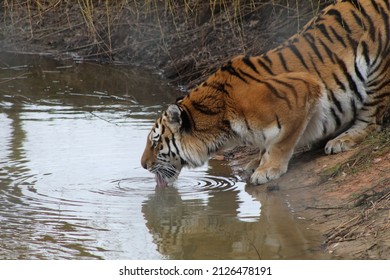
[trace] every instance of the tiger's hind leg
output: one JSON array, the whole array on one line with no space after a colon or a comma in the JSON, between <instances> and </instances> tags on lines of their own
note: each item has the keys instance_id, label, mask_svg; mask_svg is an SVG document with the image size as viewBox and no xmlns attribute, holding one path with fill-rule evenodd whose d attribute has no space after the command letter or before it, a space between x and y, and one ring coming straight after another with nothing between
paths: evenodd
<instances>
[{"instance_id":1,"label":"tiger's hind leg","mask_svg":"<svg viewBox=\"0 0 390 280\"><path fill-rule=\"evenodd\" d=\"M364 140L369 135L373 132L381 129L381 125L383 121L383 117L388 107L390 98L390 73L386 72L389 70L384 70L385 72L380 81L372 82L368 87L368 96L361 109L357 113L355 121L351 128L330 141L326 144L325 151L326 154L334 154L349 150Z\"/></svg>"},{"instance_id":2,"label":"tiger's hind leg","mask_svg":"<svg viewBox=\"0 0 390 280\"><path fill-rule=\"evenodd\" d=\"M326 143L325 150L325 154L335 154L346 151L350 150L365 139L366 137L374 131L378 130L378 126L373 123L367 125L359 121L357 121L352 127L343 133L331 140Z\"/></svg>"}]
</instances>

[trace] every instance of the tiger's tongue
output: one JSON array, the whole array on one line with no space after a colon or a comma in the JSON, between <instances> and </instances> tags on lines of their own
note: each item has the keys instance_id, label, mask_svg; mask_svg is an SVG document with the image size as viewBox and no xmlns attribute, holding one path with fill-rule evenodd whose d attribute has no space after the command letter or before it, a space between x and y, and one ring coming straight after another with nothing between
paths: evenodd
<instances>
[{"instance_id":1,"label":"tiger's tongue","mask_svg":"<svg viewBox=\"0 0 390 280\"><path fill-rule=\"evenodd\" d=\"M157 182L157 187L167 187L167 184L161 175L156 174L155 176L156 184Z\"/></svg>"}]
</instances>

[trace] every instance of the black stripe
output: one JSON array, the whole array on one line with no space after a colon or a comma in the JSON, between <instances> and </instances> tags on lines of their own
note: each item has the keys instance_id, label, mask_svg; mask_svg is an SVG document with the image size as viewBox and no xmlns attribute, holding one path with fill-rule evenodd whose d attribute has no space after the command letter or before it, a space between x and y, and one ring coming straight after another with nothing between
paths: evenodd
<instances>
[{"instance_id":1,"label":"black stripe","mask_svg":"<svg viewBox=\"0 0 390 280\"><path fill-rule=\"evenodd\" d=\"M369 28L369 33L371 37L372 40L374 40L375 36L375 26L371 18L367 13L365 10L362 6L359 6L360 10L360 11L365 18L367 19L369 27L368 30Z\"/></svg>"},{"instance_id":2,"label":"black stripe","mask_svg":"<svg viewBox=\"0 0 390 280\"><path fill-rule=\"evenodd\" d=\"M331 9L325 14L329 15L334 16L337 22L345 29L347 33L351 33L351 30L348 24L343 19L341 14L338 10L334 9Z\"/></svg>"},{"instance_id":3,"label":"black stripe","mask_svg":"<svg viewBox=\"0 0 390 280\"><path fill-rule=\"evenodd\" d=\"M335 29L331 26L330 28L334 36L337 40L339 42L344 46L345 49L347 46L342 36L339 35Z\"/></svg>"},{"instance_id":4,"label":"black stripe","mask_svg":"<svg viewBox=\"0 0 390 280\"><path fill-rule=\"evenodd\" d=\"M327 120L325 120L327 119L323 120L322 125L322 131L323 135L327 135Z\"/></svg>"},{"instance_id":5,"label":"black stripe","mask_svg":"<svg viewBox=\"0 0 390 280\"><path fill-rule=\"evenodd\" d=\"M383 113L384 111L387 107L388 106L383 105L379 105L381 106L376 107L376 109L374 113L373 113L371 117L375 117L373 116L377 117L380 112ZM383 122L383 118L377 118L376 123L378 124L382 124Z\"/></svg>"},{"instance_id":6,"label":"black stripe","mask_svg":"<svg viewBox=\"0 0 390 280\"><path fill-rule=\"evenodd\" d=\"M351 12L355 21L356 21L357 25L358 25L364 28L365 31L366 29L366 27L364 23L363 18L358 15L354 10L351 10Z\"/></svg>"},{"instance_id":7,"label":"black stripe","mask_svg":"<svg viewBox=\"0 0 390 280\"><path fill-rule=\"evenodd\" d=\"M260 66L268 73L271 75L274 75L273 71L260 59L262 58L258 58L257 61Z\"/></svg>"},{"instance_id":8,"label":"black stripe","mask_svg":"<svg viewBox=\"0 0 390 280\"><path fill-rule=\"evenodd\" d=\"M243 62L248 66L255 72L258 74L259 74L259 73L255 66L251 61L249 56L246 56L243 58Z\"/></svg>"},{"instance_id":9,"label":"black stripe","mask_svg":"<svg viewBox=\"0 0 390 280\"><path fill-rule=\"evenodd\" d=\"M290 84L280 80L276 78L274 78L270 80L273 81L282 85L290 89L294 95L294 96L297 101L298 97L298 93L296 89L293 85Z\"/></svg>"},{"instance_id":10,"label":"black stripe","mask_svg":"<svg viewBox=\"0 0 390 280\"><path fill-rule=\"evenodd\" d=\"M358 90L358 88L355 82L352 77L349 73L347 68L344 62L340 59L336 57L338 64L339 64L344 75L347 79L349 86L349 87L352 91L358 98L361 103L363 100L363 98Z\"/></svg>"},{"instance_id":11,"label":"black stripe","mask_svg":"<svg viewBox=\"0 0 390 280\"><path fill-rule=\"evenodd\" d=\"M389 85L390 84L390 80L378 80L378 81L371 84L370 82L369 88L374 91L373 93L377 92L381 90L385 87ZM371 88L375 87L374 88L374 89Z\"/></svg>"},{"instance_id":12,"label":"black stripe","mask_svg":"<svg viewBox=\"0 0 390 280\"><path fill-rule=\"evenodd\" d=\"M383 79L382 75L383 76L385 76L388 72L389 67L390 69L390 60L387 60L387 62L384 66L384 64L377 65L379 66L372 70L372 71L369 75L369 79L367 80L371 80L368 84L369 87L377 86ZM375 76L372 80L371 78L372 74L373 76L375 73ZM376 72L380 71L380 73L379 74Z\"/></svg>"},{"instance_id":13,"label":"black stripe","mask_svg":"<svg viewBox=\"0 0 390 280\"><path fill-rule=\"evenodd\" d=\"M331 107L331 111L334 121L335 119L336 125L336 126L338 129L341 125L341 121L339 117L336 113L334 109L332 108Z\"/></svg>"},{"instance_id":14,"label":"black stripe","mask_svg":"<svg viewBox=\"0 0 390 280\"><path fill-rule=\"evenodd\" d=\"M171 152L171 148L169 144L170 144L170 139L168 137L164 137L165 143L166 141L166 145L168 148L168 152L166 153L162 153L162 155L164 155L168 156Z\"/></svg>"},{"instance_id":15,"label":"black stripe","mask_svg":"<svg viewBox=\"0 0 390 280\"><path fill-rule=\"evenodd\" d=\"M371 107L376 106L384 101L382 100L384 99L378 99L378 100L370 102L365 102L364 105L366 107Z\"/></svg>"},{"instance_id":16,"label":"black stripe","mask_svg":"<svg viewBox=\"0 0 390 280\"><path fill-rule=\"evenodd\" d=\"M331 99L334 104L335 104L337 108L340 113L343 113L343 109L341 104L339 100L336 97L333 91L328 89L328 91L330 94Z\"/></svg>"},{"instance_id":17,"label":"black stripe","mask_svg":"<svg viewBox=\"0 0 390 280\"><path fill-rule=\"evenodd\" d=\"M293 53L300 61L303 66L307 69L309 69L304 59L304 58L301 53L295 46L295 45L292 44L288 46L289 48Z\"/></svg>"},{"instance_id":18,"label":"black stripe","mask_svg":"<svg viewBox=\"0 0 390 280\"><path fill-rule=\"evenodd\" d=\"M293 90L295 95L297 94L296 90L294 86L288 83L278 79L279 78L271 78L270 80L280 84L292 90Z\"/></svg>"},{"instance_id":19,"label":"black stripe","mask_svg":"<svg viewBox=\"0 0 390 280\"><path fill-rule=\"evenodd\" d=\"M335 64L334 54L325 43L321 40L319 40L320 45L323 47L328 57L329 57L333 64Z\"/></svg>"},{"instance_id":20,"label":"black stripe","mask_svg":"<svg viewBox=\"0 0 390 280\"><path fill-rule=\"evenodd\" d=\"M341 104L337 98L336 97L334 93L329 87L325 81L327 80L322 78L321 73L317 68L315 64L313 64L313 66L317 74L323 82L326 90L328 93L327 97L335 104L340 113L343 113L343 109ZM337 77L336 77L339 82L341 83L338 79ZM342 85L344 88L345 89L344 85ZM333 75L335 76L334 72Z\"/></svg>"},{"instance_id":21,"label":"black stripe","mask_svg":"<svg viewBox=\"0 0 390 280\"><path fill-rule=\"evenodd\" d=\"M315 41L314 37L310 34L304 34L303 36L309 44L310 46L313 50L316 55L320 60L323 64L324 62L323 58L318 49L315 43Z\"/></svg>"},{"instance_id":22,"label":"black stripe","mask_svg":"<svg viewBox=\"0 0 390 280\"><path fill-rule=\"evenodd\" d=\"M218 82L214 82L208 85L208 87L210 87L214 89L227 95L229 95L229 93L225 88L225 84Z\"/></svg>"},{"instance_id":23,"label":"black stripe","mask_svg":"<svg viewBox=\"0 0 390 280\"><path fill-rule=\"evenodd\" d=\"M359 8L360 7L360 3L358 1L360 0L344 0L341 2L348 2L352 4L355 8Z\"/></svg>"},{"instance_id":24,"label":"black stripe","mask_svg":"<svg viewBox=\"0 0 390 280\"><path fill-rule=\"evenodd\" d=\"M232 66L232 62L230 60L228 63L221 67L221 71L225 71L234 76L238 78L243 81L243 82L248 83Z\"/></svg>"},{"instance_id":25,"label":"black stripe","mask_svg":"<svg viewBox=\"0 0 390 280\"><path fill-rule=\"evenodd\" d=\"M310 90L310 84L307 80L299 78L293 77L287 77L288 79L301 82L305 85L308 91Z\"/></svg>"},{"instance_id":26,"label":"black stripe","mask_svg":"<svg viewBox=\"0 0 390 280\"><path fill-rule=\"evenodd\" d=\"M354 100L352 97L350 101L353 114L353 119L356 119L357 113L357 109L355 100Z\"/></svg>"},{"instance_id":27,"label":"black stripe","mask_svg":"<svg viewBox=\"0 0 390 280\"><path fill-rule=\"evenodd\" d=\"M192 116L188 111L187 108L182 105L181 106L181 115L180 117L182 121L181 127L180 128L181 132L183 132L190 133L192 130L194 126Z\"/></svg>"},{"instance_id":28,"label":"black stripe","mask_svg":"<svg viewBox=\"0 0 390 280\"><path fill-rule=\"evenodd\" d=\"M222 120L222 126L218 127L223 131L226 132L230 132L232 131L231 126L231 124L229 120Z\"/></svg>"},{"instance_id":29,"label":"black stripe","mask_svg":"<svg viewBox=\"0 0 390 280\"><path fill-rule=\"evenodd\" d=\"M285 71L290 72L291 72L288 68L287 64L283 55L281 52L279 52L277 53L280 60Z\"/></svg>"},{"instance_id":30,"label":"black stripe","mask_svg":"<svg viewBox=\"0 0 390 280\"><path fill-rule=\"evenodd\" d=\"M275 115L278 129L281 130L281 126L282 128L279 118L277 114Z\"/></svg>"},{"instance_id":31,"label":"black stripe","mask_svg":"<svg viewBox=\"0 0 390 280\"><path fill-rule=\"evenodd\" d=\"M191 126L190 129L192 129L196 130L196 125L194 121L193 117L191 113L186 106L182 105L181 106L185 112L189 122L190 126ZM185 122L183 119L183 123Z\"/></svg>"},{"instance_id":32,"label":"black stripe","mask_svg":"<svg viewBox=\"0 0 390 280\"><path fill-rule=\"evenodd\" d=\"M383 26L385 26L386 30L386 34L385 38L387 38L387 41L386 46L388 46L390 39L389 41L390 36L390 32L389 15L387 10L387 12L383 9L381 7L381 11L380 13L382 17L383 21ZM389 1L388 3L390 3Z\"/></svg>"},{"instance_id":33,"label":"black stripe","mask_svg":"<svg viewBox=\"0 0 390 280\"><path fill-rule=\"evenodd\" d=\"M369 52L367 44L365 41L362 41L361 43L363 55L367 65L368 66L370 65Z\"/></svg>"},{"instance_id":34,"label":"black stripe","mask_svg":"<svg viewBox=\"0 0 390 280\"><path fill-rule=\"evenodd\" d=\"M325 80L322 78L321 71L319 71L316 64L314 63L312 63L313 67L316 72L317 75L323 82L325 85ZM325 86L327 87L326 84Z\"/></svg>"},{"instance_id":35,"label":"black stripe","mask_svg":"<svg viewBox=\"0 0 390 280\"><path fill-rule=\"evenodd\" d=\"M248 131L251 131L251 127L250 127L247 119L245 117L245 124Z\"/></svg>"},{"instance_id":36,"label":"black stripe","mask_svg":"<svg viewBox=\"0 0 390 280\"><path fill-rule=\"evenodd\" d=\"M215 115L219 113L221 111L215 110L211 110L206 106L205 106L201 103L194 101L192 101L192 105L194 108L195 109L206 115Z\"/></svg>"},{"instance_id":37,"label":"black stripe","mask_svg":"<svg viewBox=\"0 0 390 280\"><path fill-rule=\"evenodd\" d=\"M357 63L356 59L354 64L355 72L355 73L359 80L363 82L366 80L364 79L362 74L361 74L357 64Z\"/></svg>"},{"instance_id":38,"label":"black stripe","mask_svg":"<svg viewBox=\"0 0 390 280\"><path fill-rule=\"evenodd\" d=\"M239 70L240 74L241 74L257 82L261 82L262 81L258 79L246 72L240 69Z\"/></svg>"},{"instance_id":39,"label":"black stripe","mask_svg":"<svg viewBox=\"0 0 390 280\"><path fill-rule=\"evenodd\" d=\"M279 94L280 93L276 90L277 89L270 84L270 83L264 81L260 83L264 84L269 90L270 90L273 95L280 99L284 100L287 104L289 108L290 110L291 108L291 104L287 97Z\"/></svg>"},{"instance_id":40,"label":"black stripe","mask_svg":"<svg viewBox=\"0 0 390 280\"><path fill-rule=\"evenodd\" d=\"M172 136L172 142L178 156L181 158L180 151L176 143L176 141L173 133Z\"/></svg>"},{"instance_id":41,"label":"black stripe","mask_svg":"<svg viewBox=\"0 0 390 280\"><path fill-rule=\"evenodd\" d=\"M379 13L380 13L379 8L376 2L376 0L371 0L371 4L373 5L375 10Z\"/></svg>"},{"instance_id":42,"label":"black stripe","mask_svg":"<svg viewBox=\"0 0 390 280\"><path fill-rule=\"evenodd\" d=\"M356 120L361 122L369 124L370 123L372 122L365 120L361 118L357 118Z\"/></svg>"},{"instance_id":43,"label":"black stripe","mask_svg":"<svg viewBox=\"0 0 390 280\"><path fill-rule=\"evenodd\" d=\"M272 66L273 62L268 56L267 54L263 54L262 57L262 59L263 57L265 61L271 66Z\"/></svg>"},{"instance_id":44,"label":"black stripe","mask_svg":"<svg viewBox=\"0 0 390 280\"><path fill-rule=\"evenodd\" d=\"M390 91L383 93L379 95L374 96L374 99L382 99L383 102L383 98L389 96L390 96Z\"/></svg>"},{"instance_id":45,"label":"black stripe","mask_svg":"<svg viewBox=\"0 0 390 280\"><path fill-rule=\"evenodd\" d=\"M345 87L344 83L341 82L335 73L332 73L334 79L339 88L343 91L346 91L346 87Z\"/></svg>"},{"instance_id":46,"label":"black stripe","mask_svg":"<svg viewBox=\"0 0 390 280\"><path fill-rule=\"evenodd\" d=\"M333 40L329 34L325 25L323 24L318 24L317 26L318 28L325 37L332 43L334 43Z\"/></svg>"},{"instance_id":47,"label":"black stripe","mask_svg":"<svg viewBox=\"0 0 390 280\"><path fill-rule=\"evenodd\" d=\"M371 65L373 66L377 64L378 59L382 59L381 54L383 46L382 44L382 40L380 40L382 39L378 40L378 51L376 52L377 56L375 57L374 61L372 61ZM376 72L379 66L380 68L380 64L374 69L370 69L370 73L369 76L370 78L371 74L375 72L375 70Z\"/></svg>"},{"instance_id":48,"label":"black stripe","mask_svg":"<svg viewBox=\"0 0 390 280\"><path fill-rule=\"evenodd\" d=\"M358 44L358 42L352 38L349 34L347 34L347 38L350 45L356 56L356 51Z\"/></svg>"}]
</instances>

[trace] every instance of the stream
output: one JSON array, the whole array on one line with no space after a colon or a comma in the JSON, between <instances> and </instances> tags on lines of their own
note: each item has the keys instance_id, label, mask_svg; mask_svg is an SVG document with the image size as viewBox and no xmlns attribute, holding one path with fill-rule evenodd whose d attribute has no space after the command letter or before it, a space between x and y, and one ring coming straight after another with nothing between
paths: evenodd
<instances>
[{"instance_id":1,"label":"stream","mask_svg":"<svg viewBox=\"0 0 390 280\"><path fill-rule=\"evenodd\" d=\"M234 173L227 162L212 160L201 168L183 171L176 183L169 188L156 188L154 177L140 166L140 159L148 133L155 119L166 106L181 94L152 73L127 66L98 64L30 55L0 53L0 259L319 259L327 257L321 252L322 237L303 220L296 217L289 206L287 198L275 192L261 192Z\"/></svg>"}]
</instances>

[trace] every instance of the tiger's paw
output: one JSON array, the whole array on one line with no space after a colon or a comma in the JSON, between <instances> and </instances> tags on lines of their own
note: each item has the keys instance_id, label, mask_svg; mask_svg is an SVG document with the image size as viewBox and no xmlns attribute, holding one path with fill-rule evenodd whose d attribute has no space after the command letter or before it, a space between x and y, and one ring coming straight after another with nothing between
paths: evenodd
<instances>
[{"instance_id":1,"label":"tiger's paw","mask_svg":"<svg viewBox=\"0 0 390 280\"><path fill-rule=\"evenodd\" d=\"M254 159L252 160L246 165L244 169L246 172L251 174L254 173L257 168L258 168L260 163L260 159Z\"/></svg>"},{"instance_id":2,"label":"tiger's paw","mask_svg":"<svg viewBox=\"0 0 390 280\"><path fill-rule=\"evenodd\" d=\"M356 144L349 135L343 135L329 141L327 143L325 147L325 153L329 155L330 154L336 154L342 152L347 151L353 148Z\"/></svg>"},{"instance_id":3,"label":"tiger's paw","mask_svg":"<svg viewBox=\"0 0 390 280\"><path fill-rule=\"evenodd\" d=\"M287 168L268 168L258 167L252 175L250 179L251 183L255 185L258 185L266 183L272 180L277 179L287 171Z\"/></svg>"}]
</instances>

